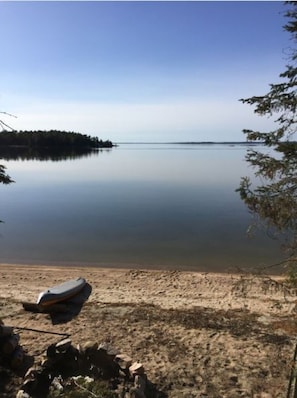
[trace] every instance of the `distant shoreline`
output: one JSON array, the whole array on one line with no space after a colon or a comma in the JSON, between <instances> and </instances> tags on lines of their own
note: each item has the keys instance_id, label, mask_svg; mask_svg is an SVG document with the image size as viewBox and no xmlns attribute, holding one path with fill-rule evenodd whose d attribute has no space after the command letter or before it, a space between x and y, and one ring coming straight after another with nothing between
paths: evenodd
<instances>
[{"instance_id":1,"label":"distant shoreline","mask_svg":"<svg viewBox=\"0 0 297 398\"><path fill-rule=\"evenodd\" d=\"M234 141L204 141L186 141L184 142L117 142L118 145L123 144L127 144L132 145L136 144L149 145L153 144L154 145L169 145L167 144L174 145L219 145L243 145L247 146L254 145L262 145L265 143L261 142L254 142L238 141L240 142Z\"/></svg>"}]
</instances>

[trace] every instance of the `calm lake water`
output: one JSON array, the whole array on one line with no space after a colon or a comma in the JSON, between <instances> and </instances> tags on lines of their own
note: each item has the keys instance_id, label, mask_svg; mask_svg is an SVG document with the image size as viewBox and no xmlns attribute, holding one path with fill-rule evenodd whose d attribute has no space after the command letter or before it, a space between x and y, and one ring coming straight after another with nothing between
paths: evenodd
<instances>
[{"instance_id":1,"label":"calm lake water","mask_svg":"<svg viewBox=\"0 0 297 398\"><path fill-rule=\"evenodd\" d=\"M241 177L251 173L244 159L247 147L237 145L122 144L118 147L76 159L59 161L19 160L1 160L16 183L8 186L1 186L1 203L0 218L6 222L0 225L0 262L7 263L109 266L153 268L169 268L189 270L228 271L236 268L257 267L277 262L280 256L277 244L260 232L251 240L246 233L251 217L235 190L238 186Z\"/></svg>"}]
</instances>

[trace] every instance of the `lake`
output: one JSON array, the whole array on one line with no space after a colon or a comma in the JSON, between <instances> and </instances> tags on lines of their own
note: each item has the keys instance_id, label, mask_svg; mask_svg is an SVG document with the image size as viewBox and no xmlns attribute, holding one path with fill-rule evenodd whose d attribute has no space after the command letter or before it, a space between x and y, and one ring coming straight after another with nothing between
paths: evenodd
<instances>
[{"instance_id":1,"label":"lake","mask_svg":"<svg viewBox=\"0 0 297 398\"><path fill-rule=\"evenodd\" d=\"M8 186L1 186L1 202L0 219L5 220L0 226L0 263L67 265L114 266L120 267L163 268L204 271L235 271L236 267L245 268L267 266L278 261L281 257L278 245L264 234L258 233L251 240L246 232L251 220L251 216L235 191L239 184L241 177L252 173L244 159L248 147L243 145L209 144L198 145L170 144L121 144L113 149L100 151L83 157L51 161L31 160L1 160L7 167L8 174L17 182Z\"/></svg>"}]
</instances>

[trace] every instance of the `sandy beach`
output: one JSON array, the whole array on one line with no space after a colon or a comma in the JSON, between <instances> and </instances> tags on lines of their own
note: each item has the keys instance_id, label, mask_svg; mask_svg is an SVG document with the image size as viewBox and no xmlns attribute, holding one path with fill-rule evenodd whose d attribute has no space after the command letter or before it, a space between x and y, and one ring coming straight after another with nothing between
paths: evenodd
<instances>
[{"instance_id":1,"label":"sandy beach","mask_svg":"<svg viewBox=\"0 0 297 398\"><path fill-rule=\"evenodd\" d=\"M287 397L287 393L296 341L297 323L296 293L283 288L282 278L246 275L122 269L4 265L0 267L0 317L5 324L15 327L69 334L74 345L88 340L110 343L121 352L143 363L148 378L170 398L219 397L233 398L242 397L267 398ZM35 302L39 293L49 287L79 276L83 276L92 287L92 292L78 315L69 322L54 325L49 314L28 312L23 309L21 302ZM58 340L58 336L26 330L19 330L22 345L37 363L42 360L45 351L49 344Z\"/></svg>"}]
</instances>

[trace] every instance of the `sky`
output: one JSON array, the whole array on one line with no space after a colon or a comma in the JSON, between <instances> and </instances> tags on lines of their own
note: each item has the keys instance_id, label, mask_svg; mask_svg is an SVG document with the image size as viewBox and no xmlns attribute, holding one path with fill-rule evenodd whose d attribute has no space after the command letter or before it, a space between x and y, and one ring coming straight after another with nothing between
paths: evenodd
<instances>
[{"instance_id":1,"label":"sky","mask_svg":"<svg viewBox=\"0 0 297 398\"><path fill-rule=\"evenodd\" d=\"M16 115L17 119L1 114L1 119L18 130L55 129L78 132L117 142L221 141L245 141L244 128L268 130L275 128L274 120L256 116L251 106L242 104L238 99L269 92L269 84L280 82L279 75L288 63L289 48L293 45L290 36L283 28L286 21L284 14L286 7L283 2L199 1L105 1L28 2L0 1L0 110Z\"/></svg>"}]
</instances>

